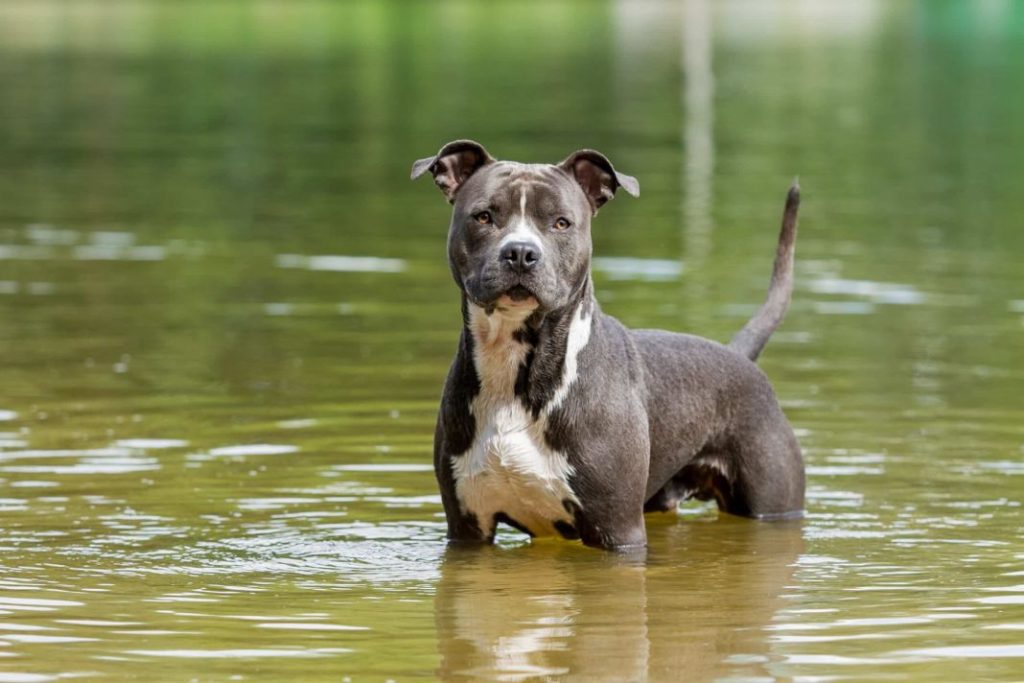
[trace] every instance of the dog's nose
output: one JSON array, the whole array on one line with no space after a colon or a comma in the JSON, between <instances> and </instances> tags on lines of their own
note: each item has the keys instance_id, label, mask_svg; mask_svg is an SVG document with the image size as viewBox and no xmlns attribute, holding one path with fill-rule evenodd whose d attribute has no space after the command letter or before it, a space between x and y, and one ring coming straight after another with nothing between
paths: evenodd
<instances>
[{"instance_id":1,"label":"dog's nose","mask_svg":"<svg viewBox=\"0 0 1024 683\"><path fill-rule=\"evenodd\" d=\"M521 241L509 243L502 248L500 254L500 259L503 263L514 271L521 274L533 269L540 262L541 254L539 247L531 242Z\"/></svg>"}]
</instances>

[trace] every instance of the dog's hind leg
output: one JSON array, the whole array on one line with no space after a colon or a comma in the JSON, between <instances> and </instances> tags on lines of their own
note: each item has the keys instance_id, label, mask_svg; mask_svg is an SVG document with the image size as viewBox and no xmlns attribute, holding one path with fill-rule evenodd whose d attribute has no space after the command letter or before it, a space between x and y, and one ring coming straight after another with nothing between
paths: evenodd
<instances>
[{"instance_id":1,"label":"dog's hind leg","mask_svg":"<svg viewBox=\"0 0 1024 683\"><path fill-rule=\"evenodd\" d=\"M730 460L735 467L731 482L732 497L728 506L723 507L727 512L763 519L802 517L805 497L805 475L804 464L799 445L789 425L783 419L780 423L759 431L738 442Z\"/></svg>"},{"instance_id":2,"label":"dog's hind leg","mask_svg":"<svg viewBox=\"0 0 1024 683\"><path fill-rule=\"evenodd\" d=\"M798 443L788 424L783 420L738 438L726 453L698 457L677 476L683 484L694 487L693 497L703 500L715 499L720 510L736 515L761 519L773 519L799 517L803 514L805 483L804 464Z\"/></svg>"},{"instance_id":3,"label":"dog's hind leg","mask_svg":"<svg viewBox=\"0 0 1024 683\"><path fill-rule=\"evenodd\" d=\"M787 424L773 429L770 434L762 434L740 442L727 452L719 450L703 452L694 458L645 503L645 512L674 510L679 502L689 499L714 500L720 510L735 515L763 519L787 518L801 516L804 504L804 466L799 447Z\"/></svg>"}]
</instances>

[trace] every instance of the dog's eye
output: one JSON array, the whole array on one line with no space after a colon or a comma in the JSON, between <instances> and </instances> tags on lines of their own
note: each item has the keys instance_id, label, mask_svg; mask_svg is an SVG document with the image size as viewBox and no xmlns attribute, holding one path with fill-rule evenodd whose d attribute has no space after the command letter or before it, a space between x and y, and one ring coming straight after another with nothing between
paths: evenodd
<instances>
[{"instance_id":1,"label":"dog's eye","mask_svg":"<svg viewBox=\"0 0 1024 683\"><path fill-rule=\"evenodd\" d=\"M554 224L555 229L560 230L565 230L571 227L571 223L563 217L556 220Z\"/></svg>"},{"instance_id":2,"label":"dog's eye","mask_svg":"<svg viewBox=\"0 0 1024 683\"><path fill-rule=\"evenodd\" d=\"M480 224L484 225L488 225L492 223L492 217L489 211L482 211L473 215L473 218Z\"/></svg>"}]
</instances>

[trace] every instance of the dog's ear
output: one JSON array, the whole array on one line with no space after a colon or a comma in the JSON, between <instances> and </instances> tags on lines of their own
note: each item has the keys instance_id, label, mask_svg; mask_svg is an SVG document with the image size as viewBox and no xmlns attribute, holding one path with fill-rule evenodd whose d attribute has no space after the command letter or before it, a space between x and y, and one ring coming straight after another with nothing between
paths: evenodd
<instances>
[{"instance_id":1,"label":"dog's ear","mask_svg":"<svg viewBox=\"0 0 1024 683\"><path fill-rule=\"evenodd\" d=\"M410 178L416 179L428 170L433 174L434 181L449 202L453 204L455 194L461 185L475 172L481 167L494 161L483 146L473 140L456 140L443 146L436 155L414 161Z\"/></svg>"},{"instance_id":2,"label":"dog's ear","mask_svg":"<svg viewBox=\"0 0 1024 683\"><path fill-rule=\"evenodd\" d=\"M621 187L634 197L639 196L639 183L634 177L616 172L610 161L602 153L589 149L577 150L558 165L578 182L588 199L595 214L599 208L614 196L617 189Z\"/></svg>"}]
</instances>

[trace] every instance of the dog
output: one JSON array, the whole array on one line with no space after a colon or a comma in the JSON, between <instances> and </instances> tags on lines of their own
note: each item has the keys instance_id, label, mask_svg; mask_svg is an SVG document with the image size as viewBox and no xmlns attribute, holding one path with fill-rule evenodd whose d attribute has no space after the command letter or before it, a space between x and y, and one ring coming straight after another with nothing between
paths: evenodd
<instances>
[{"instance_id":1,"label":"dog","mask_svg":"<svg viewBox=\"0 0 1024 683\"><path fill-rule=\"evenodd\" d=\"M684 499L715 500L720 511L758 519L799 517L804 509L805 473L800 447L766 376L754 363L789 306L800 190L795 182L788 193L769 291L764 304L727 346L692 335L655 330L630 330L599 309L590 273L592 216L620 189L639 197L638 180L616 170L604 154L588 149L576 151L559 164L528 164L496 160L477 141L457 140L444 145L435 155L413 162L412 179L428 172L453 208L447 241L448 263L461 293L463 327L458 349L445 383L434 439L434 461L451 543L492 544L499 522L534 536L559 536L613 551L646 547L645 512L673 510Z\"/></svg>"}]
</instances>

